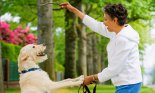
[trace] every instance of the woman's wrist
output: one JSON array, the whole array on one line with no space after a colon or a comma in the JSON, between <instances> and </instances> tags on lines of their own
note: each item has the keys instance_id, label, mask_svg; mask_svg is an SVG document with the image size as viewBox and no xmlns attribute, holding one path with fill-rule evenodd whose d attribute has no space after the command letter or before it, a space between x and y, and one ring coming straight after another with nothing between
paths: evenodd
<instances>
[{"instance_id":1,"label":"woman's wrist","mask_svg":"<svg viewBox=\"0 0 155 93\"><path fill-rule=\"evenodd\" d=\"M69 10L74 13L76 10L76 8L72 6Z\"/></svg>"},{"instance_id":2,"label":"woman's wrist","mask_svg":"<svg viewBox=\"0 0 155 93\"><path fill-rule=\"evenodd\" d=\"M98 80L98 75L96 73L94 76L93 74L93 78L94 82L96 80Z\"/></svg>"},{"instance_id":3,"label":"woman's wrist","mask_svg":"<svg viewBox=\"0 0 155 93\"><path fill-rule=\"evenodd\" d=\"M85 15L85 14L76 8L74 7L72 7L71 12L72 12L78 16L79 18L83 20L83 19Z\"/></svg>"}]
</instances>

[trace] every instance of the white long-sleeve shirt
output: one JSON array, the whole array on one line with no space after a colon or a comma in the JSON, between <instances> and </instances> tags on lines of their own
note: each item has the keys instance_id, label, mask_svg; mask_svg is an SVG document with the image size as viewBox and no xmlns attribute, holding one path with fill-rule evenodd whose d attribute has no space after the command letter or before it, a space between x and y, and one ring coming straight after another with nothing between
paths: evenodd
<instances>
[{"instance_id":1,"label":"white long-sleeve shirt","mask_svg":"<svg viewBox=\"0 0 155 93\"><path fill-rule=\"evenodd\" d=\"M99 22L87 15L85 15L83 21L83 23L95 32L98 33L103 36L110 38L110 41L107 46L108 58L108 67L102 70L102 72L98 73L98 76L99 82L104 82L110 79L111 79L113 84L116 86L124 85L133 84L137 83L142 82L141 67L140 69L139 54L138 46L139 42L139 36L137 32L129 25L128 24L117 34L116 34L113 32L109 32L103 22Z\"/></svg>"}]
</instances>

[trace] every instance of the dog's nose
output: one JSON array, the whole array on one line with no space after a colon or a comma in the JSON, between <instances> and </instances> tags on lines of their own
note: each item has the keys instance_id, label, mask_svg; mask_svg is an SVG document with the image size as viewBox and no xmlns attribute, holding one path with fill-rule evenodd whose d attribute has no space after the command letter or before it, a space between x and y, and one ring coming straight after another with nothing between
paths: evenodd
<instances>
[{"instance_id":1,"label":"dog's nose","mask_svg":"<svg viewBox=\"0 0 155 93\"><path fill-rule=\"evenodd\" d=\"M46 46L45 42L44 44L43 42L43 46Z\"/></svg>"}]
</instances>

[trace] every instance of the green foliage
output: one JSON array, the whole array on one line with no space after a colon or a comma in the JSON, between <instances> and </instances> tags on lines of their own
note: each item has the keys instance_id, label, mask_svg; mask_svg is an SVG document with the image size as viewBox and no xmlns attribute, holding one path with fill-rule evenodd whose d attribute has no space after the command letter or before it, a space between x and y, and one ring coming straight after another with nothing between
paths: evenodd
<instances>
[{"instance_id":1,"label":"green foliage","mask_svg":"<svg viewBox=\"0 0 155 93\"><path fill-rule=\"evenodd\" d=\"M55 49L54 47L55 52L54 50L55 54L56 62L58 62L58 63L63 65L64 64L65 56L65 34L63 29L61 28L57 28L55 31L54 37L55 45Z\"/></svg>"},{"instance_id":2,"label":"green foliage","mask_svg":"<svg viewBox=\"0 0 155 93\"><path fill-rule=\"evenodd\" d=\"M56 71L59 72L64 72L64 67L60 64L57 62L55 64Z\"/></svg>"},{"instance_id":3,"label":"green foliage","mask_svg":"<svg viewBox=\"0 0 155 93\"><path fill-rule=\"evenodd\" d=\"M64 67L63 67L65 60L65 37L64 30L61 28L59 27L55 29L54 37L55 45L54 51L55 55L55 63L56 71L64 72Z\"/></svg>"},{"instance_id":4,"label":"green foliage","mask_svg":"<svg viewBox=\"0 0 155 93\"><path fill-rule=\"evenodd\" d=\"M140 53L143 54L144 52L145 45L143 45L147 43L151 43L151 41L152 41L150 37L151 37L150 32L149 22L148 24L147 21L137 20L136 21L130 22L130 25L138 32L140 36L140 40L139 49L141 50Z\"/></svg>"},{"instance_id":5,"label":"green foliage","mask_svg":"<svg viewBox=\"0 0 155 93\"><path fill-rule=\"evenodd\" d=\"M19 52L21 48L21 46L16 45L3 42L0 41L2 45L2 58L4 59L8 59L12 61L17 62L17 57L18 59Z\"/></svg>"},{"instance_id":6,"label":"green foliage","mask_svg":"<svg viewBox=\"0 0 155 93\"><path fill-rule=\"evenodd\" d=\"M21 18L21 22L19 23L24 24L30 22L34 22L32 23L37 24L37 0L32 0L34 1L30 0L4 0L0 1L2 2L2 8L0 16L1 15L2 15L7 12L9 12L14 16L20 16Z\"/></svg>"},{"instance_id":7,"label":"green foliage","mask_svg":"<svg viewBox=\"0 0 155 93\"><path fill-rule=\"evenodd\" d=\"M53 17L54 21L53 19L54 23L54 28L60 27L63 28L65 27L65 21L64 14L65 14L64 10L59 10L57 11L53 10Z\"/></svg>"}]
</instances>

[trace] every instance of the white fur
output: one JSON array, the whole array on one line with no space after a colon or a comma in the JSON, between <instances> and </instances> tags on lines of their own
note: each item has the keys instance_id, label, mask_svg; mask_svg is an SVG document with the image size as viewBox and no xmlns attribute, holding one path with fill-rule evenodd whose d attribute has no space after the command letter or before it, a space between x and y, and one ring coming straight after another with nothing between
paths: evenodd
<instances>
[{"instance_id":1,"label":"white fur","mask_svg":"<svg viewBox=\"0 0 155 93\"><path fill-rule=\"evenodd\" d=\"M20 82L21 93L50 93L55 90L61 88L72 86L77 86L82 84L84 79L84 76L81 76L77 78L73 79L67 79L57 82L51 81L48 75L45 71L39 70L34 70L36 71L32 71L22 74L20 74L20 79L19 84ZM18 71L21 72L23 70L27 70L31 68L39 68L38 64L36 63L41 62L42 62L46 60L47 59L47 55L43 55L44 50L45 52L46 47L42 45L38 45L30 44L28 45L27 45L21 49L18 59L18 67L19 67ZM42 52L42 56L37 56L41 54Z\"/></svg>"}]
</instances>

